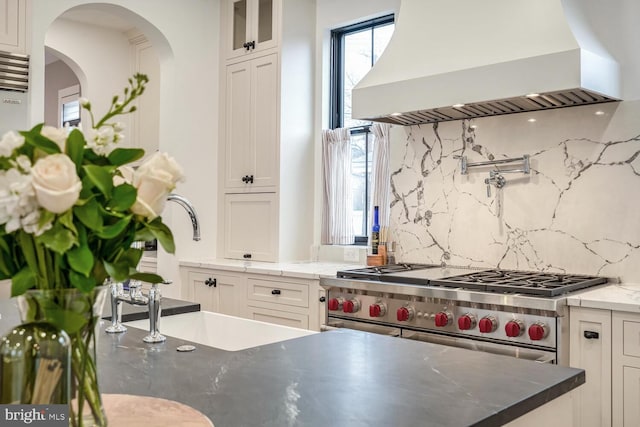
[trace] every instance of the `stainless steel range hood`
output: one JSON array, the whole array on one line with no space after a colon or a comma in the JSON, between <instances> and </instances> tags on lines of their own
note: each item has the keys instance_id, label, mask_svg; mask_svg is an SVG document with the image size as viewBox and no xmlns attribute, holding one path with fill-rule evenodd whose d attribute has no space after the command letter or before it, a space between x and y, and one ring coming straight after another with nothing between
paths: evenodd
<instances>
[{"instance_id":1,"label":"stainless steel range hood","mask_svg":"<svg viewBox=\"0 0 640 427\"><path fill-rule=\"evenodd\" d=\"M620 100L619 66L602 47L593 32L579 0L402 0L394 34L388 46L375 65L353 90L352 117L357 118L406 125L455 120L606 102Z\"/></svg>"}]
</instances>

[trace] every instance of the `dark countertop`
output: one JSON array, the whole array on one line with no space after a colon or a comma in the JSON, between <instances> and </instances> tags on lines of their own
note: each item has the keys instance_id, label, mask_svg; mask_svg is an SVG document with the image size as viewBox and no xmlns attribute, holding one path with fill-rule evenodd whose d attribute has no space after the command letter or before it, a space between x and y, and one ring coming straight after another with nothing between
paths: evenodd
<instances>
[{"instance_id":1,"label":"dark countertop","mask_svg":"<svg viewBox=\"0 0 640 427\"><path fill-rule=\"evenodd\" d=\"M200 311L200 304L191 302L167 298L163 297L161 303L161 316L167 316L191 312ZM148 310L147 306L138 306L122 303L122 321L126 322L145 319L148 319ZM111 306L108 297L104 304L103 313L103 318L106 319L111 320Z\"/></svg>"},{"instance_id":2,"label":"dark countertop","mask_svg":"<svg viewBox=\"0 0 640 427\"><path fill-rule=\"evenodd\" d=\"M169 337L165 343L152 345L141 342L146 331L130 329L124 334L101 334L99 340L99 372L102 393L124 393L154 396L184 402L208 415L216 427L265 426L320 426L339 425L362 426L493 426L503 424L585 383L584 370L539 363L479 352L349 330L336 330L236 352L229 352L196 344L196 350L189 353L176 352L176 347L186 342ZM0 302L0 312L4 320L7 306Z\"/></svg>"}]
</instances>

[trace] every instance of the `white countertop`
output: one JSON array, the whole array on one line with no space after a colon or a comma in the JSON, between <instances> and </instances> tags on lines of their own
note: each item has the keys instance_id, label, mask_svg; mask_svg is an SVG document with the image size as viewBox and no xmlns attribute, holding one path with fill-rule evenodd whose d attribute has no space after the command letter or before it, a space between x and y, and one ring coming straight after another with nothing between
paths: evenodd
<instances>
[{"instance_id":1,"label":"white countertop","mask_svg":"<svg viewBox=\"0 0 640 427\"><path fill-rule=\"evenodd\" d=\"M574 306L611 310L640 313L640 283L623 283L619 284L612 284L591 290L587 290L578 294L569 296L567 300L569 306Z\"/></svg>"},{"instance_id":2,"label":"white countertop","mask_svg":"<svg viewBox=\"0 0 640 427\"><path fill-rule=\"evenodd\" d=\"M199 259L181 260L179 264L182 267L190 267L216 269L258 274L265 274L279 276L309 279L318 279L321 277L335 277L337 271L362 267L360 264L348 263L324 262L283 262L277 263L223 259L208 259Z\"/></svg>"}]
</instances>

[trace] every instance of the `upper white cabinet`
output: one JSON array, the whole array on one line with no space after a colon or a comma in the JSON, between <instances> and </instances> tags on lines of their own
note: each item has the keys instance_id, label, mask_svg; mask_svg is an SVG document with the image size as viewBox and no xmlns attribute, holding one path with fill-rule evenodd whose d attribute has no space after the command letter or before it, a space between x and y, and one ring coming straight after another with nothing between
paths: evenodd
<instances>
[{"instance_id":1,"label":"upper white cabinet","mask_svg":"<svg viewBox=\"0 0 640 427\"><path fill-rule=\"evenodd\" d=\"M26 44L27 24L27 0L0 0L0 50L8 52L27 54Z\"/></svg>"},{"instance_id":2,"label":"upper white cabinet","mask_svg":"<svg viewBox=\"0 0 640 427\"><path fill-rule=\"evenodd\" d=\"M225 127L226 131L225 142L225 191L275 191L278 177L278 54L264 56L227 66L225 108L226 116Z\"/></svg>"},{"instance_id":3,"label":"upper white cabinet","mask_svg":"<svg viewBox=\"0 0 640 427\"><path fill-rule=\"evenodd\" d=\"M228 59L233 58L247 56L272 48L277 47L279 34L280 0L229 0L224 2L225 11L223 15L229 24L226 29L225 53Z\"/></svg>"}]
</instances>

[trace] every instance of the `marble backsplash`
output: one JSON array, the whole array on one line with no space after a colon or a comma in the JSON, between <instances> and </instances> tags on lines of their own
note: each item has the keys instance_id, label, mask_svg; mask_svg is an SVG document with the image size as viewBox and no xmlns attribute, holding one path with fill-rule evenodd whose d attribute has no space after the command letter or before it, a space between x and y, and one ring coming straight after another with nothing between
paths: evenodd
<instances>
[{"instance_id":1,"label":"marble backsplash","mask_svg":"<svg viewBox=\"0 0 640 427\"><path fill-rule=\"evenodd\" d=\"M392 134L391 179L392 202L390 224L390 237L397 242L397 259L401 261L597 275L619 278L625 282L640 282L640 101L621 102L407 127L395 127ZM469 162L520 157L525 154L531 155L531 174L505 173L506 185L500 190L492 186L489 198L485 181L493 167L474 167L462 176L459 156L466 156ZM497 167L507 169L520 166L515 163Z\"/></svg>"}]
</instances>

